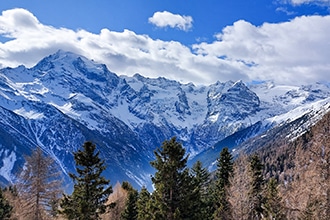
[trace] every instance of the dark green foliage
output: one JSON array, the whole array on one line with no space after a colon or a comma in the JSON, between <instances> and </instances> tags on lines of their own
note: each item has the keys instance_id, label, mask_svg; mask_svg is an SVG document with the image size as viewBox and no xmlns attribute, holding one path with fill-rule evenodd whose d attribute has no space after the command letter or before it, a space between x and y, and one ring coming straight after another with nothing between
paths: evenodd
<instances>
[{"instance_id":1,"label":"dark green foliage","mask_svg":"<svg viewBox=\"0 0 330 220\"><path fill-rule=\"evenodd\" d=\"M160 219L161 220L166 219L166 212L167 208L165 203L161 200L164 199L159 192L159 190L157 194L155 190L151 196L150 201L148 204L148 214L150 215L149 218L145 218L145 219L156 220ZM143 219L142 217L141 219Z\"/></svg>"},{"instance_id":2,"label":"dark green foliage","mask_svg":"<svg viewBox=\"0 0 330 220\"><path fill-rule=\"evenodd\" d=\"M151 219L165 219L169 220L178 219L188 219L192 212L190 205L191 187L191 180L188 169L185 167L189 156L185 156L185 150L180 143L177 142L175 137L170 140L163 143L162 146L155 151L156 160L151 162L151 165L157 170L154 177L151 177L155 187L153 195L153 213L155 216Z\"/></svg>"},{"instance_id":3,"label":"dark green foliage","mask_svg":"<svg viewBox=\"0 0 330 220\"><path fill-rule=\"evenodd\" d=\"M5 197L4 197L2 189L0 189L0 219L1 219L5 220L10 218L11 216L11 215L13 208L9 203Z\"/></svg>"},{"instance_id":4,"label":"dark green foliage","mask_svg":"<svg viewBox=\"0 0 330 220\"><path fill-rule=\"evenodd\" d=\"M101 176L102 172L106 169L104 162L99 156L99 152L95 152L96 146L90 142L85 142L83 146L83 150L78 150L78 152L74 153L74 157L76 164L77 175L70 173L70 177L74 180L74 190L72 195L65 195L61 202L62 212L60 212L69 219L90 220L95 220L100 219L100 214L104 214L109 206L105 204L109 196L112 192L112 187L109 185L110 181Z\"/></svg>"},{"instance_id":5,"label":"dark green foliage","mask_svg":"<svg viewBox=\"0 0 330 220\"><path fill-rule=\"evenodd\" d=\"M264 209L263 211L263 206L265 202L265 199L263 195L263 187L264 183L263 170L263 166L260 159L258 155L255 154L251 156L249 161L250 165L250 176L251 180L250 181L249 200L250 208L249 213L249 217L252 219L261 219Z\"/></svg>"},{"instance_id":6,"label":"dark green foliage","mask_svg":"<svg viewBox=\"0 0 330 220\"><path fill-rule=\"evenodd\" d=\"M285 217L283 213L283 210L281 202L281 198L278 193L278 188L277 190L278 185L276 179L272 178L268 181L267 185L265 199L265 203L264 207L265 211L264 210L265 216L269 219L285 219Z\"/></svg>"},{"instance_id":7,"label":"dark green foliage","mask_svg":"<svg viewBox=\"0 0 330 220\"><path fill-rule=\"evenodd\" d=\"M193 214L192 219L199 220L206 220L211 218L212 214L212 212L210 212L211 208L211 202L209 194L209 188L210 178L209 180L210 175L206 168L203 168L201 161L197 161L193 166L191 171L192 179L192 183L193 189L191 199L191 203L193 211Z\"/></svg>"},{"instance_id":8,"label":"dark green foliage","mask_svg":"<svg viewBox=\"0 0 330 220\"><path fill-rule=\"evenodd\" d=\"M136 203L137 209L137 219L140 220L150 220L151 218L151 198L150 194L146 188L144 187L143 186L138 196L137 205Z\"/></svg>"},{"instance_id":9,"label":"dark green foliage","mask_svg":"<svg viewBox=\"0 0 330 220\"><path fill-rule=\"evenodd\" d=\"M251 183L251 193L253 194L261 192L263 184L264 184L264 180L262 172L263 170L263 166L258 155L255 154L250 157L250 165Z\"/></svg>"},{"instance_id":10,"label":"dark green foliage","mask_svg":"<svg viewBox=\"0 0 330 220\"><path fill-rule=\"evenodd\" d=\"M122 187L122 188L128 192L128 196L125 204L125 208L123 212L121 214L121 219L124 220L136 220L137 218L137 205L138 195L138 191L133 188L128 182L123 182Z\"/></svg>"},{"instance_id":11,"label":"dark green foliage","mask_svg":"<svg viewBox=\"0 0 330 220\"><path fill-rule=\"evenodd\" d=\"M221 150L220 156L217 161L217 170L216 175L217 181L217 185L221 188L225 187L230 186L230 178L233 174L234 169L233 168L233 157L229 151L229 149L227 148L223 148L222 152Z\"/></svg>"},{"instance_id":12,"label":"dark green foliage","mask_svg":"<svg viewBox=\"0 0 330 220\"><path fill-rule=\"evenodd\" d=\"M229 195L228 191L230 186L230 179L233 175L234 170L233 165L233 158L228 148L223 148L217 161L216 181L215 190L215 202L215 209L214 216L213 214L214 219L232 219L232 209L231 205L229 201Z\"/></svg>"},{"instance_id":13,"label":"dark green foliage","mask_svg":"<svg viewBox=\"0 0 330 220\"><path fill-rule=\"evenodd\" d=\"M50 200L48 205L49 207L49 215L54 218L58 215L58 209L60 201L60 200L54 192Z\"/></svg>"}]
</instances>

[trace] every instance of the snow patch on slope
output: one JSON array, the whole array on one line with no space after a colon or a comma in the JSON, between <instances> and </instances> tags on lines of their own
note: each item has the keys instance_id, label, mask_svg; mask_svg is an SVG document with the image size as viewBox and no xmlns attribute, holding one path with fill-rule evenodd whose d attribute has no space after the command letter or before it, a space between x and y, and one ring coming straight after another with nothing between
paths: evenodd
<instances>
[{"instance_id":1,"label":"snow patch on slope","mask_svg":"<svg viewBox=\"0 0 330 220\"><path fill-rule=\"evenodd\" d=\"M13 181L12 171L16 161L16 155L14 151L9 152L9 150L1 150L0 155L2 155L2 166L0 169L0 175L2 176L8 181L12 183Z\"/></svg>"},{"instance_id":2,"label":"snow patch on slope","mask_svg":"<svg viewBox=\"0 0 330 220\"><path fill-rule=\"evenodd\" d=\"M45 116L43 115L45 114L31 110L29 111L22 107L19 109L17 109L13 111L15 113L21 116L22 116L27 119L35 119L33 120L41 119Z\"/></svg>"}]
</instances>

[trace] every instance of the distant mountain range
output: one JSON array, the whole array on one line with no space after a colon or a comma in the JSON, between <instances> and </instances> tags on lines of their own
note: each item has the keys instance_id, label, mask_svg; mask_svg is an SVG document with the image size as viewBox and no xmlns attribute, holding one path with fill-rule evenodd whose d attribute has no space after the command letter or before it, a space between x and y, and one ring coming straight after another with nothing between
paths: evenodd
<instances>
[{"instance_id":1,"label":"distant mountain range","mask_svg":"<svg viewBox=\"0 0 330 220\"><path fill-rule=\"evenodd\" d=\"M211 169L218 154L225 145L236 151L254 149L256 144L250 141L260 140L281 127L290 126L307 117L294 131L290 130L285 137L293 138L302 133L299 129L306 129L329 110L330 90L328 85L320 83L300 86L289 86L277 85L269 81L247 84L240 81L217 82L208 86L196 86L192 84L184 84L164 78L150 79L136 73L133 77L117 75L109 71L105 65L94 62L74 53L63 51L58 52L42 59L38 64L31 68L20 66L16 68L5 68L0 70L0 179L4 185L15 181L14 173L24 166L23 155L28 154L37 146L53 157L66 176L68 172L74 172L74 162L72 154L87 140L94 141L101 153L101 157L106 160L107 168L105 174L113 182L127 180L137 187L144 185L150 186L150 175L154 172L149 163L153 158L153 152L165 140L176 136L190 155L191 163L199 159Z\"/></svg>"}]
</instances>

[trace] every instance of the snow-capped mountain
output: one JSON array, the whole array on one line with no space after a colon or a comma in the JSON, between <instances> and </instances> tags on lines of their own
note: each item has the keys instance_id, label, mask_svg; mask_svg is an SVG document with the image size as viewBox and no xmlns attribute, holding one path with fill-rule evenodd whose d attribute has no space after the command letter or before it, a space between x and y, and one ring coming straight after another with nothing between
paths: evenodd
<instances>
[{"instance_id":1,"label":"snow-capped mountain","mask_svg":"<svg viewBox=\"0 0 330 220\"><path fill-rule=\"evenodd\" d=\"M108 167L106 175L113 181L129 180L137 186L148 185L152 171L149 163L153 158L153 150L161 145L164 140L176 135L192 158L211 148L220 141L238 132L246 131L245 140L277 125L298 118L314 109L319 110L329 102L330 89L327 85L319 84L298 87L278 86L271 82L254 83L247 85L240 81L217 82L208 86L196 86L192 84L184 84L164 78L150 79L136 73L133 77L118 76L107 69L105 65L99 64L73 53L60 51L41 60L35 67L29 69L22 66L0 70L0 157L2 161L0 171L3 181L14 181L13 173L23 166L24 161L22 155L27 154L38 145L56 160L64 173L73 172L74 163L72 155L87 139L96 143Z\"/></svg>"}]
</instances>

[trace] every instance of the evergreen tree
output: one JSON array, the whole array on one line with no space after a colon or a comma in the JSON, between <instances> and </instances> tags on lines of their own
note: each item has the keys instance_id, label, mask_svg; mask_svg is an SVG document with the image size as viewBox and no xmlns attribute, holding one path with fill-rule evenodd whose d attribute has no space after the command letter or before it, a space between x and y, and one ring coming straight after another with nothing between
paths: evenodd
<instances>
[{"instance_id":1,"label":"evergreen tree","mask_svg":"<svg viewBox=\"0 0 330 220\"><path fill-rule=\"evenodd\" d=\"M150 194L146 188L146 187L143 186L138 196L137 204L137 219L140 220L149 220L153 219L151 217L151 198Z\"/></svg>"},{"instance_id":2,"label":"evergreen tree","mask_svg":"<svg viewBox=\"0 0 330 220\"><path fill-rule=\"evenodd\" d=\"M281 201L281 197L279 196L277 187L278 185L276 179L272 178L271 178L268 183L267 185L265 198L265 202L266 202L264 206L265 212L265 216L266 218L271 220L274 219L285 219L285 215L284 217Z\"/></svg>"},{"instance_id":3,"label":"evergreen tree","mask_svg":"<svg viewBox=\"0 0 330 220\"><path fill-rule=\"evenodd\" d=\"M61 203L62 211L60 212L69 219L90 220L95 220L100 219L100 214L104 214L110 205L106 205L107 198L112 192L112 188L110 184L110 180L106 180L101 174L106 168L104 161L100 159L99 152L96 152L96 145L91 142L85 142L83 146L83 150L79 150L74 153L74 159L76 163L76 169L77 175L71 173L69 174L74 183L74 190L72 195L65 195Z\"/></svg>"},{"instance_id":4,"label":"evergreen tree","mask_svg":"<svg viewBox=\"0 0 330 220\"><path fill-rule=\"evenodd\" d=\"M25 158L26 162L25 167L27 168L23 170L18 177L17 191L19 196L21 200L20 208L26 219L33 219L35 220L44 219L46 214L49 214L49 210L51 209L50 204L53 199L59 200L62 192L61 189L62 183L59 170L56 165L54 160L50 157L46 156L41 149L38 147L32 152L31 156L26 156Z\"/></svg>"},{"instance_id":5,"label":"evergreen tree","mask_svg":"<svg viewBox=\"0 0 330 220\"><path fill-rule=\"evenodd\" d=\"M9 203L3 194L3 192L1 188L0 190L0 219L4 220L9 219L10 219L13 208Z\"/></svg>"},{"instance_id":6,"label":"evergreen tree","mask_svg":"<svg viewBox=\"0 0 330 220\"><path fill-rule=\"evenodd\" d=\"M123 212L121 214L121 219L124 220L136 220L137 218L137 205L138 195L138 191L133 188L128 182L123 182L122 187L124 189L128 192L128 196L125 204L125 208Z\"/></svg>"},{"instance_id":7,"label":"evergreen tree","mask_svg":"<svg viewBox=\"0 0 330 220\"><path fill-rule=\"evenodd\" d=\"M166 219L165 214L166 216L165 210L166 212L166 204L161 201L165 198L157 191L157 194L155 190L151 195L149 202L147 203L149 218L145 218L145 219L155 220L164 220ZM144 218L140 218L143 219L144 219Z\"/></svg>"},{"instance_id":8,"label":"evergreen tree","mask_svg":"<svg viewBox=\"0 0 330 220\"><path fill-rule=\"evenodd\" d=\"M216 181L215 194L215 201L216 209L214 213L214 219L232 219L232 209L231 205L229 201L229 191L230 183L231 185L230 179L232 176L234 171L233 166L233 158L227 147L223 148L217 161Z\"/></svg>"},{"instance_id":9,"label":"evergreen tree","mask_svg":"<svg viewBox=\"0 0 330 220\"><path fill-rule=\"evenodd\" d=\"M191 171L192 177L192 184L193 188L191 200L192 205L192 209L194 210L192 218L196 220L205 220L210 219L212 215L210 211L210 206L211 206L209 197L208 192L209 194L209 179L210 175L206 168L203 168L201 161L197 161L193 166Z\"/></svg>"},{"instance_id":10,"label":"evergreen tree","mask_svg":"<svg viewBox=\"0 0 330 220\"><path fill-rule=\"evenodd\" d=\"M191 210L189 198L191 191L189 172L186 165L189 156L185 156L185 150L180 143L177 142L175 136L172 139L163 143L162 146L155 151L156 160L151 162L151 165L157 170L154 177L152 177L152 182L154 183L155 189L153 194L154 218L159 219L164 219L168 220L189 218L192 213Z\"/></svg>"},{"instance_id":11,"label":"evergreen tree","mask_svg":"<svg viewBox=\"0 0 330 220\"><path fill-rule=\"evenodd\" d=\"M258 155L255 154L250 157L250 178L251 178L249 194L249 201L250 205L249 216L250 219L261 219L264 211L263 208L265 201L263 194L263 187L264 183L263 172L263 166L260 159Z\"/></svg>"},{"instance_id":12,"label":"evergreen tree","mask_svg":"<svg viewBox=\"0 0 330 220\"><path fill-rule=\"evenodd\" d=\"M49 206L48 213L49 211L49 215L52 219L57 217L59 213L59 210L61 198L60 199L56 193L53 193L53 194L50 200L48 206Z\"/></svg>"}]
</instances>

